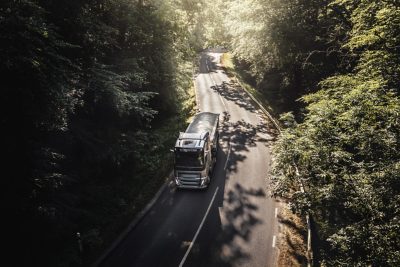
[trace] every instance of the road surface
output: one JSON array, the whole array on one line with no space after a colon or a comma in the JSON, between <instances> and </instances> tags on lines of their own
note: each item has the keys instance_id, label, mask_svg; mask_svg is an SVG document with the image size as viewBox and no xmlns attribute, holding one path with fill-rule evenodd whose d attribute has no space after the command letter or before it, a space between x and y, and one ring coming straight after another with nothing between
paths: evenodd
<instances>
[{"instance_id":1,"label":"road surface","mask_svg":"<svg viewBox=\"0 0 400 267\"><path fill-rule=\"evenodd\" d=\"M151 210L102 263L101 266L136 267L199 266L227 266L260 266L264 267L275 266L277 255L278 230L277 215L277 204L269 197L268 178L270 157L269 142L272 138L269 132L268 122L264 120L261 112L253 104L243 90L234 86L219 65L220 53L204 52L201 57L199 70L195 81L199 110L221 113L220 142L217 163L210 186L206 191L176 190L172 182L165 189Z\"/></svg>"}]
</instances>

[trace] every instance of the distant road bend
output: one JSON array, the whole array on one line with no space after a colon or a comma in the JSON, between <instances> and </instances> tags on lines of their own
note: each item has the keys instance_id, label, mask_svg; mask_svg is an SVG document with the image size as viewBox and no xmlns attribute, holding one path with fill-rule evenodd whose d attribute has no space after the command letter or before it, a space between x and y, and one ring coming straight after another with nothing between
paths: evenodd
<instances>
[{"instance_id":1,"label":"distant road bend","mask_svg":"<svg viewBox=\"0 0 400 267\"><path fill-rule=\"evenodd\" d=\"M276 266L277 254L277 203L269 197L267 175L269 171L270 153L268 143L271 139L268 123L264 119L261 112L250 100L243 90L234 86L219 65L221 53L216 50L202 53L198 74L195 79L198 105L201 111L220 113L220 145L217 162L209 188L203 191L189 190L176 190L172 182L165 189L152 208L140 222L99 266L133 267L202 266L206 267L255 266L265 267Z\"/></svg>"}]
</instances>

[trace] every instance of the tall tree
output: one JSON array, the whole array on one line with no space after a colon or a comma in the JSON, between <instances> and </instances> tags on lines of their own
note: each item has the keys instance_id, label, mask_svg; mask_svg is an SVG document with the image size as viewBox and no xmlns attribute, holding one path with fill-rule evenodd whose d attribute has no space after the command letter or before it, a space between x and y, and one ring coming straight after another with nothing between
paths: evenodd
<instances>
[{"instance_id":1,"label":"tall tree","mask_svg":"<svg viewBox=\"0 0 400 267\"><path fill-rule=\"evenodd\" d=\"M95 220L100 217L105 218L106 207L94 207L93 203L102 203L123 177L123 173L136 171L147 166L140 166L140 159L150 153L146 146L150 137L150 127L154 118L161 121L180 111L177 99L184 99L184 89L191 83L186 64L191 61L191 47L184 42L188 37L186 24L181 26L175 1L83 0L56 1L32 0L7 0L0 3L0 70L2 74L1 123L6 137L2 141L2 147L7 159L3 172L8 174L2 181L1 193L3 210L8 214L6 239L10 249L21 255L13 258L15 266L35 265L46 266L65 266L79 264L80 258L76 244L76 232L82 232L82 240L86 254L100 247L104 241L102 234L103 221ZM120 198L119 193L107 199L113 203ZM110 214L110 220L120 215Z\"/></svg>"},{"instance_id":2,"label":"tall tree","mask_svg":"<svg viewBox=\"0 0 400 267\"><path fill-rule=\"evenodd\" d=\"M317 220L322 238L327 244L323 251L323 261L328 266L396 266L400 265L399 228L400 199L399 146L400 122L398 116L400 109L399 85L398 81L400 65L399 57L399 20L400 10L397 1L374 1L333 1L330 6L333 15L351 25L351 30L346 32L347 38L340 49L349 57L348 62L356 61L355 66L346 73L329 77L321 82L319 92L303 97L308 106L305 121L299 124L291 123L292 127L285 131L275 149L276 158L275 173L275 192L280 195L290 196L294 208L299 211L312 213ZM293 163L297 165L306 188L306 193L290 191L291 185L297 181Z\"/></svg>"}]
</instances>

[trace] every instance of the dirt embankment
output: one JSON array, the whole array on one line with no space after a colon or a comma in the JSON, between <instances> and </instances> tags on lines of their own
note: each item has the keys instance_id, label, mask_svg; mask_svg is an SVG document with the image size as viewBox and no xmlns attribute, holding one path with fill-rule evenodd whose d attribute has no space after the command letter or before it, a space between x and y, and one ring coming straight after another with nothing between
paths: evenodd
<instances>
[{"instance_id":1,"label":"dirt embankment","mask_svg":"<svg viewBox=\"0 0 400 267\"><path fill-rule=\"evenodd\" d=\"M294 267L307 266L307 260L306 256L307 250L307 231L305 219L298 216L290 211L286 204L282 206L280 214L278 216L281 228L279 239L279 251L278 262L277 266L282 267Z\"/></svg>"}]
</instances>

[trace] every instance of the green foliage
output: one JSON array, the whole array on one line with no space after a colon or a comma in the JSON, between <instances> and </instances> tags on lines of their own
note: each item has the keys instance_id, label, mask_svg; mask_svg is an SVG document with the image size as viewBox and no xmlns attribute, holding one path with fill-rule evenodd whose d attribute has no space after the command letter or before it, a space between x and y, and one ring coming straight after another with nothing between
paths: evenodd
<instances>
[{"instance_id":1,"label":"green foliage","mask_svg":"<svg viewBox=\"0 0 400 267\"><path fill-rule=\"evenodd\" d=\"M323 264L327 266L398 266L400 262L399 232L400 196L400 159L399 155L400 125L399 117L400 103L398 80L399 60L398 18L399 7L392 1L334 1L330 4L334 11L342 10L351 24L351 29L346 33L347 37L341 49L348 52L346 61L357 59L354 69L345 74L331 76L320 83L320 91L302 98L307 105L307 112L302 123L296 124L291 117L290 127L284 131L275 148L274 185L275 194L289 197L294 209L300 212L311 212L318 222L321 238L328 242L322 252ZM305 186L305 193L298 192L296 186L300 178ZM300 177L296 176L294 166L298 166Z\"/></svg>"},{"instance_id":2,"label":"green foliage","mask_svg":"<svg viewBox=\"0 0 400 267\"><path fill-rule=\"evenodd\" d=\"M301 213L310 212L316 220L321 238L325 243L321 250L323 264L329 266L399 266L400 160L399 156L400 110L399 86L400 68L400 11L398 1L302 0L243 1L145 0L71 0L67 1L43 0L5 0L0 3L0 71L2 78L1 120L3 132L2 147L6 158L1 190L3 210L7 215L5 240L11 250L20 254L7 253L15 265L66 266L87 265L95 254L110 242L160 185L170 163L168 151L177 133L194 109L191 77L195 52L214 44L226 45L231 48L238 65L245 69L258 89L269 101L279 103L279 111L295 111L281 116L287 128L275 146L274 193L289 198L294 209ZM295 120L299 110L295 100L307 93L313 93L302 97L301 105L306 106L304 117L300 123ZM82 233L83 255L78 253L76 235L78 231ZM303 194L298 187L298 171L305 190Z\"/></svg>"},{"instance_id":3,"label":"green foliage","mask_svg":"<svg viewBox=\"0 0 400 267\"><path fill-rule=\"evenodd\" d=\"M3 172L9 174L2 181L3 209L8 216L5 240L12 252L19 253L18 257L8 253L15 266L74 266L86 263L114 237L101 221L107 216L109 225L112 221L124 222L136 211L128 208L146 200L159 185L170 163L167 153L173 134L163 127L163 121L172 122L175 133L185 120L188 112L182 104L191 85L191 65L193 48L188 42L190 28L177 1L83 0L56 1L40 0L5 0L0 3L0 70L2 77L1 121L5 136L2 140L2 147L7 158ZM78 254L76 232L81 232L84 251L83 255ZM164 133L154 134L160 128L168 133L168 138L161 138ZM140 191L149 187L145 194ZM119 223L119 231L124 223ZM153 177L160 177L153 182Z\"/></svg>"},{"instance_id":4,"label":"green foliage","mask_svg":"<svg viewBox=\"0 0 400 267\"><path fill-rule=\"evenodd\" d=\"M301 0L294 1L278 0L268 1L248 0L244 1L227 1L224 14L226 15L223 25L225 26L227 39L234 55L239 64L236 65L249 72L248 83L254 83L257 89L269 102L274 103L276 111L280 113L286 111L297 110L301 107L296 101L303 93L313 91L318 82L336 70L340 63L339 59L338 42L342 39L331 36L328 30L340 24L326 17L328 0L305 1Z\"/></svg>"}]
</instances>

